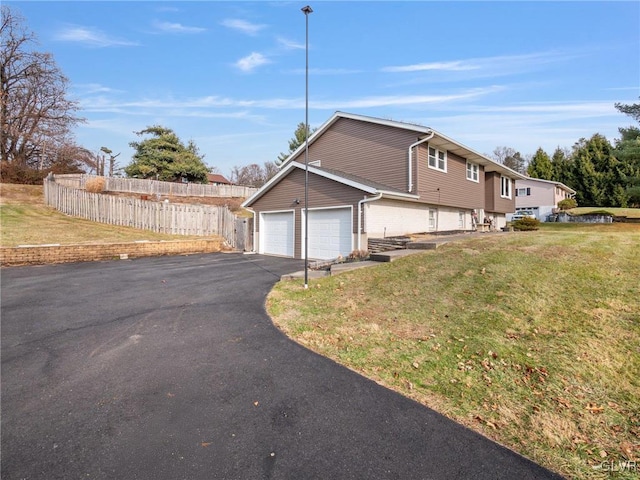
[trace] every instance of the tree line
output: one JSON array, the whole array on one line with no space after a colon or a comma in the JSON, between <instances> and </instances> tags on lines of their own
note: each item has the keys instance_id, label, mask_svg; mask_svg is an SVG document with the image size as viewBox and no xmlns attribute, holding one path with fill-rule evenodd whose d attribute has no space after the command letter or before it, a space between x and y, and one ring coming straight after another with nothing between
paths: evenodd
<instances>
[{"instance_id":1,"label":"tree line","mask_svg":"<svg viewBox=\"0 0 640 480\"><path fill-rule=\"evenodd\" d=\"M518 152L508 147L498 147L493 153L493 158L516 171L534 178L561 182L576 191L575 199L579 205L601 207L640 207L640 129L636 126L619 128L620 137L612 145L602 134L595 134L588 139L582 138L575 143L571 150L558 147L550 156L540 147L528 161ZM624 104L616 103L617 110L631 117L640 124L640 104Z\"/></svg>"}]
</instances>

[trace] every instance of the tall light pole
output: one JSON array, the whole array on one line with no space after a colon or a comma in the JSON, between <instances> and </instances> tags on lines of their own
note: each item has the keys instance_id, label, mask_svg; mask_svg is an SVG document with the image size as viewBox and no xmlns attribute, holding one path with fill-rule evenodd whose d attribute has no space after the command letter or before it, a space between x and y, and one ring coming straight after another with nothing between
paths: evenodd
<instances>
[{"instance_id":1,"label":"tall light pole","mask_svg":"<svg viewBox=\"0 0 640 480\"><path fill-rule=\"evenodd\" d=\"M305 54L306 58L305 71L305 208L305 226L304 251L305 261L304 288L308 289L308 267L309 263L308 256L308 142L309 132L308 109L308 96L309 84L308 80L309 76L308 43L308 20L309 14L313 12L312 8L307 5L301 9L305 16Z\"/></svg>"}]
</instances>

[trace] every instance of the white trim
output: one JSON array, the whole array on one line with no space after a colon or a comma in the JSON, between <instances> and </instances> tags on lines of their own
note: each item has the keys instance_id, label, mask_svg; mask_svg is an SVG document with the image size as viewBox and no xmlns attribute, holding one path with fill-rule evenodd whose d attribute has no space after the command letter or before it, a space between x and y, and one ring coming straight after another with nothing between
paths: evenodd
<instances>
[{"instance_id":1,"label":"white trim","mask_svg":"<svg viewBox=\"0 0 640 480\"><path fill-rule=\"evenodd\" d=\"M391 195L403 198L414 199L419 199L419 195L401 192L395 192L380 190L376 188L320 169L309 165L307 170L311 173L335 181L344 185L352 187L370 194L384 193L386 195ZM262 187L250 197L245 200L241 205L245 209L267 192L294 168L305 169L305 165L294 161L292 161L283 169L273 177Z\"/></svg>"},{"instance_id":2,"label":"white trim","mask_svg":"<svg viewBox=\"0 0 640 480\"><path fill-rule=\"evenodd\" d=\"M430 132L427 136L421 139L409 146L408 153L408 192L412 192L413 188L412 167L412 153L413 149L419 145L432 139L434 135L434 132Z\"/></svg>"},{"instance_id":3,"label":"white trim","mask_svg":"<svg viewBox=\"0 0 640 480\"><path fill-rule=\"evenodd\" d=\"M362 226L363 205L364 203L373 202L381 199L384 194L380 193L376 196L372 197L363 199L358 202L358 221L357 244L357 249L361 251L362 243L363 225Z\"/></svg>"},{"instance_id":4,"label":"white trim","mask_svg":"<svg viewBox=\"0 0 640 480\"><path fill-rule=\"evenodd\" d=\"M440 149L435 146L433 146L429 143L427 146L427 164L428 168L435 170L440 172L447 173L448 161L447 150ZM435 152L435 166L432 166L430 160L432 159L430 150L433 149ZM439 154L443 154L444 167L440 169L439 164L441 159Z\"/></svg>"},{"instance_id":5,"label":"white trim","mask_svg":"<svg viewBox=\"0 0 640 480\"><path fill-rule=\"evenodd\" d=\"M480 175L480 171L479 166L477 163L468 161L466 163L466 179L473 182L478 183L479 183ZM476 167L471 169L472 174L470 178L469 174L470 170L469 171L469 166ZM476 178L472 178L474 173Z\"/></svg>"},{"instance_id":6,"label":"white trim","mask_svg":"<svg viewBox=\"0 0 640 480\"><path fill-rule=\"evenodd\" d=\"M501 184L500 189L500 197L503 198L508 199L512 199L513 195L513 190L514 186L512 184L512 179L506 176L502 175L500 177ZM504 179L505 180L509 183L505 183L508 185L507 191L508 190L507 194L503 194L505 184Z\"/></svg>"}]
</instances>

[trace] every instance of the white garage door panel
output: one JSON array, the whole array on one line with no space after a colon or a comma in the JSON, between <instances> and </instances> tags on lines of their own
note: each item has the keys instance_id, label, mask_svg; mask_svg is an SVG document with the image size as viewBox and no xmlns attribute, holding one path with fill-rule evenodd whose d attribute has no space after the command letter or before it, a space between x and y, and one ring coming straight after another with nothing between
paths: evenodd
<instances>
[{"instance_id":1,"label":"white garage door panel","mask_svg":"<svg viewBox=\"0 0 640 480\"><path fill-rule=\"evenodd\" d=\"M331 259L341 256L345 257L349 255L353 249L352 246L352 213L351 208L309 210L309 258L316 259Z\"/></svg>"},{"instance_id":2,"label":"white garage door panel","mask_svg":"<svg viewBox=\"0 0 640 480\"><path fill-rule=\"evenodd\" d=\"M293 257L294 253L294 212L276 212L274 213L263 213L261 216L262 222L261 227L262 253L266 254L279 255Z\"/></svg>"}]
</instances>

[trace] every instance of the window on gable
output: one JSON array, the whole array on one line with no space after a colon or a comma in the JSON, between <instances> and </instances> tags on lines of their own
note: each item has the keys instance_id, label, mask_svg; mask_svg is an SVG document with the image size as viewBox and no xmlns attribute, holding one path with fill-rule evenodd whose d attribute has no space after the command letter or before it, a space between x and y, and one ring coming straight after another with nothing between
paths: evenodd
<instances>
[{"instance_id":1,"label":"window on gable","mask_svg":"<svg viewBox=\"0 0 640 480\"><path fill-rule=\"evenodd\" d=\"M467 179L475 182L479 182L479 168L478 164L467 162L466 167L466 177Z\"/></svg>"},{"instance_id":2,"label":"window on gable","mask_svg":"<svg viewBox=\"0 0 640 480\"><path fill-rule=\"evenodd\" d=\"M446 151L441 151L437 149L432 147L428 147L428 166L431 168L445 172L446 172Z\"/></svg>"},{"instance_id":3,"label":"window on gable","mask_svg":"<svg viewBox=\"0 0 640 480\"><path fill-rule=\"evenodd\" d=\"M511 179L507 177L501 176L501 197L510 199L512 194L511 193Z\"/></svg>"}]
</instances>

